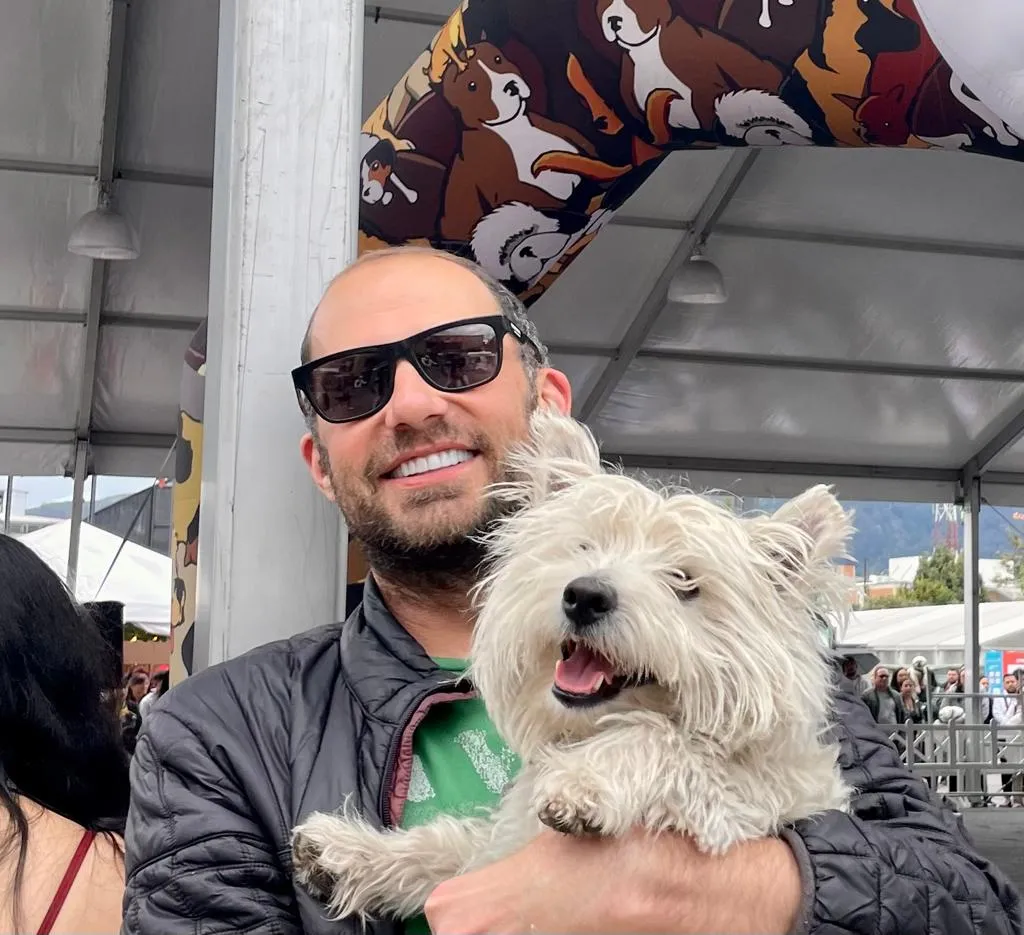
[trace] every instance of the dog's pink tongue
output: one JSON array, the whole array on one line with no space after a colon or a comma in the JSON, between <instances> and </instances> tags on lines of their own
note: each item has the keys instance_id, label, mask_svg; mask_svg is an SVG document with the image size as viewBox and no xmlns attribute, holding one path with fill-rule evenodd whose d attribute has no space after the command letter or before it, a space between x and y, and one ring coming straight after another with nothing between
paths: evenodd
<instances>
[{"instance_id":1,"label":"dog's pink tongue","mask_svg":"<svg viewBox=\"0 0 1024 935\"><path fill-rule=\"evenodd\" d=\"M554 683L561 690L575 694L588 694L597 690L603 677L605 681L611 682L615 675L612 663L605 657L583 646L577 646L568 659L558 661L555 668Z\"/></svg>"}]
</instances>

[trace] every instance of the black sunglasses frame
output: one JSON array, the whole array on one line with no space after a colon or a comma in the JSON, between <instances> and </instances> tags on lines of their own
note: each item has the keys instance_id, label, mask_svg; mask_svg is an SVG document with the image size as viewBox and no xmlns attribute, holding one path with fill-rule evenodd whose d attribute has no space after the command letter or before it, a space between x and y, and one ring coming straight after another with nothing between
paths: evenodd
<instances>
[{"instance_id":1,"label":"black sunglasses frame","mask_svg":"<svg viewBox=\"0 0 1024 935\"><path fill-rule=\"evenodd\" d=\"M501 314L458 320L433 327L395 342L349 349L313 360L292 370L292 380L296 392L321 419L332 424L342 424L372 417L385 407L393 395L395 371L398 363L402 360L409 362L424 381L433 388L445 393L460 393L479 388L496 379L503 367L503 338L507 333L524 345L529 344L542 359L542 350L514 321ZM493 374L484 380L470 385L451 388L439 385L425 371L416 356L414 345L437 334L472 324L485 324L494 328L496 343L496 362ZM323 365L352 356L376 354L389 363L387 386L372 410L357 415L341 418L330 418L313 401L309 386L314 372Z\"/></svg>"}]
</instances>

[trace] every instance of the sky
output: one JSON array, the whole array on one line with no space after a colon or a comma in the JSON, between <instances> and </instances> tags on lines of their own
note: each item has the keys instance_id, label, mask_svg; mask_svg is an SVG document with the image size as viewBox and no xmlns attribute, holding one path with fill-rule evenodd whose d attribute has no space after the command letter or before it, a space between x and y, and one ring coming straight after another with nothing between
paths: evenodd
<instances>
[{"instance_id":1,"label":"sky","mask_svg":"<svg viewBox=\"0 0 1024 935\"><path fill-rule=\"evenodd\" d=\"M56 476L24 477L15 477L14 489L27 492L27 507L31 509L43 503L58 500L70 500L73 492L73 479ZM149 487L153 484L153 478L109 477L104 476L97 478L97 499L117 494L127 495ZM6 489L7 477L0 474L0 487ZM86 501L90 493L90 480L86 481Z\"/></svg>"}]
</instances>

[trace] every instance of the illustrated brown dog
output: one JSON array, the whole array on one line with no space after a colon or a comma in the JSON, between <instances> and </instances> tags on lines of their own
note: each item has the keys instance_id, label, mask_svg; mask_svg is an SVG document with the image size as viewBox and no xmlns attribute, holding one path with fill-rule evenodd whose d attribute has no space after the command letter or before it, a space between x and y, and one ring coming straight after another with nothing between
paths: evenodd
<instances>
[{"instance_id":1,"label":"illustrated brown dog","mask_svg":"<svg viewBox=\"0 0 1024 935\"><path fill-rule=\"evenodd\" d=\"M676 130L711 131L716 121L716 104L723 95L742 90L755 90L777 95L784 76L780 68L713 30L694 25L674 10L669 0L596 0L595 10L604 40L621 50L620 88L624 102L635 116L646 123L657 146L667 144Z\"/></svg>"},{"instance_id":2,"label":"illustrated brown dog","mask_svg":"<svg viewBox=\"0 0 1024 935\"><path fill-rule=\"evenodd\" d=\"M631 171L631 166L613 166L599 159L589 141L575 129L530 111L531 88L518 69L498 47L484 40L452 55L437 90L460 118L462 128L459 148L448 178L440 227L441 236L447 240L467 242L479 221L499 206L517 202L545 211L563 208L584 179L607 183Z\"/></svg>"}]
</instances>

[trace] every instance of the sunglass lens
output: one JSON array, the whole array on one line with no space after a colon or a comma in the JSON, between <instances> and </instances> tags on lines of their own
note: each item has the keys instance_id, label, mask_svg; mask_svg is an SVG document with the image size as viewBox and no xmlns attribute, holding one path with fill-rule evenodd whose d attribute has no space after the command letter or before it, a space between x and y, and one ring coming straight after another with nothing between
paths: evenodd
<instances>
[{"instance_id":1,"label":"sunglass lens","mask_svg":"<svg viewBox=\"0 0 1024 935\"><path fill-rule=\"evenodd\" d=\"M355 353L350 355L325 362L310 373L308 391L312 405L328 421L341 421L363 417L373 412L380 404L386 394L391 370L391 361L380 354L366 353Z\"/></svg>"},{"instance_id":2,"label":"sunglass lens","mask_svg":"<svg viewBox=\"0 0 1024 935\"><path fill-rule=\"evenodd\" d=\"M426 378L441 390L455 390L471 388L487 382L496 375L500 360L500 337L490 323L474 322L455 326L446 330L433 333L418 340L414 348L418 365Z\"/></svg>"}]
</instances>

